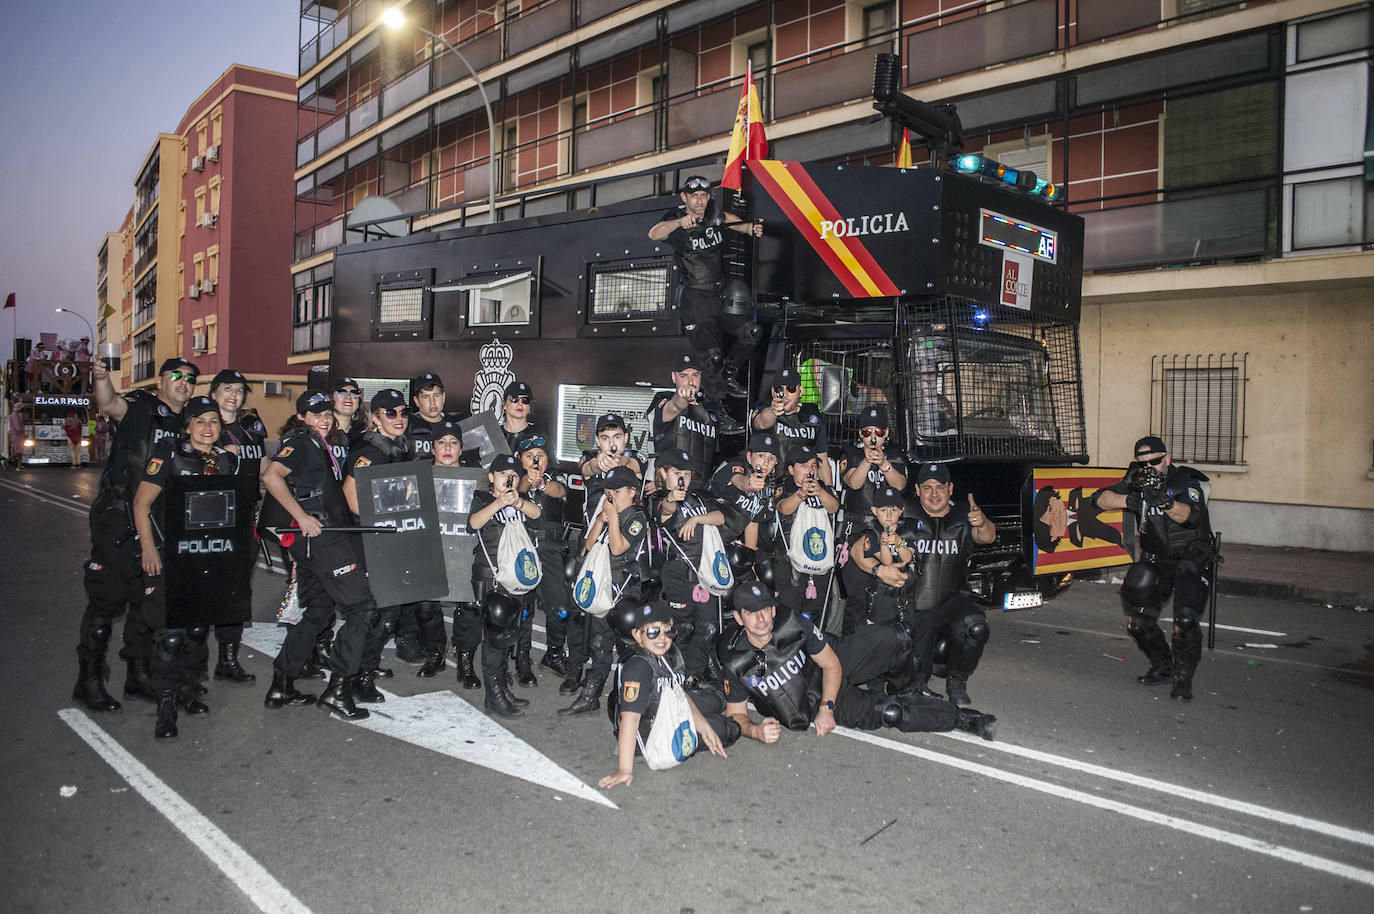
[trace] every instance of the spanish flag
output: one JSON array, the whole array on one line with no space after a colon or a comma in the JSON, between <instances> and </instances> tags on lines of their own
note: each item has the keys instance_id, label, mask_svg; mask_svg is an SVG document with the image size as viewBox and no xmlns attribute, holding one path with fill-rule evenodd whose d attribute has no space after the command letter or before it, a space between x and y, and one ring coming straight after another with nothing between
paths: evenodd
<instances>
[{"instance_id":1,"label":"spanish flag","mask_svg":"<svg viewBox=\"0 0 1374 914\"><path fill-rule=\"evenodd\" d=\"M761 107L756 89L752 81L751 65L747 63L746 74L738 107L725 169L720 186L739 191L742 185L742 166L745 161L767 158L768 147L761 116Z\"/></svg>"},{"instance_id":2,"label":"spanish flag","mask_svg":"<svg viewBox=\"0 0 1374 914\"><path fill-rule=\"evenodd\" d=\"M902 137L899 147L896 163L896 167L901 168L908 168L912 167L912 157L909 133L909 128L903 128Z\"/></svg>"}]
</instances>

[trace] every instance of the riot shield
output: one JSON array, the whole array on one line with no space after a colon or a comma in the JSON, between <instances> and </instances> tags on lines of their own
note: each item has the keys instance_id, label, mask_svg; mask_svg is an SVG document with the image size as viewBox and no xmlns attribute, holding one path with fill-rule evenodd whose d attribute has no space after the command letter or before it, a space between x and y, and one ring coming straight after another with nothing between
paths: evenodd
<instances>
[{"instance_id":1,"label":"riot shield","mask_svg":"<svg viewBox=\"0 0 1374 914\"><path fill-rule=\"evenodd\" d=\"M486 474L478 469L431 465L450 593L440 599L449 602L470 602L474 599L471 583L471 572L477 537L467 532L467 520L473 492L488 487Z\"/></svg>"},{"instance_id":2,"label":"riot shield","mask_svg":"<svg viewBox=\"0 0 1374 914\"><path fill-rule=\"evenodd\" d=\"M493 458L499 454L510 454L510 450L500 424L492 414L484 411L461 421L460 426L463 434L462 445L465 454L473 452L477 452L482 467L488 466Z\"/></svg>"},{"instance_id":3,"label":"riot shield","mask_svg":"<svg viewBox=\"0 0 1374 914\"><path fill-rule=\"evenodd\" d=\"M161 497L167 626L176 628L247 621L248 597L255 557L253 527L257 480L246 476L202 475L176 475L169 477Z\"/></svg>"},{"instance_id":4,"label":"riot shield","mask_svg":"<svg viewBox=\"0 0 1374 914\"><path fill-rule=\"evenodd\" d=\"M360 523L364 526L387 526L402 530L400 534L383 536L362 534L369 584L378 606L386 607L442 598L449 590L436 508L433 479L425 462L414 461L361 467L355 470Z\"/></svg>"}]
</instances>

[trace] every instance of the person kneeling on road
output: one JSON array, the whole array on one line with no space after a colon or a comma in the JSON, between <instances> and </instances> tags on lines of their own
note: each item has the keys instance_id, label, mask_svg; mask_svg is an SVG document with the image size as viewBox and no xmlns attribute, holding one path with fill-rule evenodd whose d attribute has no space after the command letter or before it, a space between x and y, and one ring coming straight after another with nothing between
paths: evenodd
<instances>
[{"instance_id":1,"label":"person kneeling on road","mask_svg":"<svg viewBox=\"0 0 1374 914\"><path fill-rule=\"evenodd\" d=\"M992 740L997 718L913 690L914 671L910 644L893 626L863 625L854 634L836 639L834 648L817 628L805 628L787 607L778 607L772 594L758 583L738 587L734 593L735 617L741 629L720 643L718 654L724 670L725 713L740 724L743 735L765 743L778 742L783 728L800 732L814 722L818 736L824 736L838 725L869 730L892 726L905 732L964 730ZM892 695L866 690L861 684L884 678ZM746 704L751 700L764 718L756 725L750 718Z\"/></svg>"}]
</instances>

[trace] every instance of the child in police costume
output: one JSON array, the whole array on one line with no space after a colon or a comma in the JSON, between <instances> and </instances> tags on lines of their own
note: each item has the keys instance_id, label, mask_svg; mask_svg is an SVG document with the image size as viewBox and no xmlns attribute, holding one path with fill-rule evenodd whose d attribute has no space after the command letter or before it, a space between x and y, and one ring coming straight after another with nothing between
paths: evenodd
<instances>
[{"instance_id":1,"label":"child in police costume","mask_svg":"<svg viewBox=\"0 0 1374 914\"><path fill-rule=\"evenodd\" d=\"M796 609L808 624L820 624L835 569L819 573L806 572L795 567L787 554L797 512L805 504L823 509L830 520L832 527L831 545L833 549L835 516L839 509L839 501L833 489L822 480L821 459L809 445L794 443L788 447L785 475L780 488L776 505L778 526L773 555L773 585L780 604Z\"/></svg>"}]
</instances>

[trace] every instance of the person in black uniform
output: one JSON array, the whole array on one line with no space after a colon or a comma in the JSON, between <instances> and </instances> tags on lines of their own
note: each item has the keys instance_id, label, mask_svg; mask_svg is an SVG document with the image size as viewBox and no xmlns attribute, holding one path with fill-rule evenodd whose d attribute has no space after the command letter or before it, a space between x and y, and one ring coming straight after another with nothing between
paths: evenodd
<instances>
[{"instance_id":1,"label":"person in black uniform","mask_svg":"<svg viewBox=\"0 0 1374 914\"><path fill-rule=\"evenodd\" d=\"M771 389L769 401L755 412L751 424L755 430L774 434L782 443L782 457L785 463L790 457L789 448L799 443L810 447L818 459L817 471L819 480L827 486L833 486L832 470L829 459L829 444L825 424L815 404L801 402L801 387L799 375L795 369L789 366L779 370Z\"/></svg>"},{"instance_id":2,"label":"person in black uniform","mask_svg":"<svg viewBox=\"0 0 1374 914\"><path fill-rule=\"evenodd\" d=\"M144 584L138 543L131 513L133 496L154 444L166 438L177 439L183 430L179 413L193 394L199 373L195 365L181 358L169 358L161 364L154 393L135 390L121 397L112 386L104 359L93 362L92 382L97 408L117 424L111 453L103 471L90 514L91 552L83 572L87 603L80 625L77 653L80 668L72 697L92 711L118 711L122 705L105 690L104 682L108 675L106 657L114 620L128 609L121 657L129 663L124 695L157 702L149 669L153 647L153 634L140 612Z\"/></svg>"},{"instance_id":3,"label":"person in black uniform","mask_svg":"<svg viewBox=\"0 0 1374 914\"><path fill-rule=\"evenodd\" d=\"M610 554L611 588L617 602L610 615L641 604L643 597L642 579L644 575L648 520L637 499L642 482L628 466L617 466L596 478L598 493L593 516L588 525L583 554L604 538ZM580 611L568 631L569 669L560 693L577 693L572 705L557 711L561 715L580 715L598 709L601 692L612 667L616 637L607 618L598 618ZM585 678L578 684L584 664L588 659L592 661Z\"/></svg>"},{"instance_id":4,"label":"person in black uniform","mask_svg":"<svg viewBox=\"0 0 1374 914\"><path fill-rule=\"evenodd\" d=\"M206 640L209 628L202 623L170 628L167 624L164 559L153 530L153 514L161 515L160 497L170 475L235 475L238 461L234 454L216 444L222 432L219 404L209 397L193 397L182 410L188 440L163 439L153 449L133 500L133 515L140 545L144 589L141 611L149 628L155 632L155 648L150 661L151 678L158 697L154 736L159 739L177 737L177 707L194 716L209 714L209 708L192 691L207 657ZM194 555L172 555L171 561L194 562ZM193 620L199 615L191 609L184 616Z\"/></svg>"},{"instance_id":5,"label":"person in black uniform","mask_svg":"<svg viewBox=\"0 0 1374 914\"><path fill-rule=\"evenodd\" d=\"M787 553L797 513L803 504L821 508L831 520L831 546L836 542L834 538L834 515L839 511L839 501L832 488L821 480L820 459L808 444L793 443L788 452L787 474L779 490L777 504L778 528L772 560L774 564L773 583L780 604L796 610L807 625L820 625L829 592L834 569L818 573L806 571L795 566Z\"/></svg>"},{"instance_id":6,"label":"person in black uniform","mask_svg":"<svg viewBox=\"0 0 1374 914\"><path fill-rule=\"evenodd\" d=\"M579 464L579 471L586 482L584 502L584 513L589 524L596 509L596 501L599 490L595 488L596 480L617 467L626 467L642 480L645 468L645 459L638 453L630 449L629 426L620 414L606 413L597 418L594 428L596 449L583 451Z\"/></svg>"},{"instance_id":7,"label":"person in black uniform","mask_svg":"<svg viewBox=\"0 0 1374 914\"><path fill-rule=\"evenodd\" d=\"M503 529L508 524L526 524L539 518L540 506L522 496L516 486L522 470L519 461L511 455L496 455L490 464L487 475L492 491L474 491L468 517L468 531L477 535L472 568L473 594L482 605L486 623L481 652L486 708L503 717L521 716L528 702L511 694L507 680L507 656L518 640L521 621L533 604L533 591L519 595L511 594L496 581L496 564Z\"/></svg>"},{"instance_id":8,"label":"person in black uniform","mask_svg":"<svg viewBox=\"0 0 1374 914\"><path fill-rule=\"evenodd\" d=\"M532 389L528 384L520 381L513 381L506 387L502 406L503 412L501 426L511 453L515 453L520 441L527 437L540 436L548 440L549 434L544 423L535 421L531 419L534 396Z\"/></svg>"},{"instance_id":9,"label":"person in black uniform","mask_svg":"<svg viewBox=\"0 0 1374 914\"><path fill-rule=\"evenodd\" d=\"M283 434L281 447L263 475L264 486L275 505L264 505L264 513L270 516L286 513L300 532L283 537L283 544L289 549L297 568L299 601L305 609L301 621L291 627L274 662L274 679L263 703L269 708L312 703L316 697L298 692L293 683L314 651L319 632L333 623L336 605L343 620L330 653L330 681L318 704L344 719L365 719L370 713L354 703L352 681L359 673L364 644L377 607L367 582L356 534L322 530L324 526L350 526L349 510L342 491L343 468L334 453L329 437L334 428L334 413L329 395L308 390L298 397L296 420L301 424Z\"/></svg>"},{"instance_id":10,"label":"person in black uniform","mask_svg":"<svg viewBox=\"0 0 1374 914\"><path fill-rule=\"evenodd\" d=\"M711 198L711 184L706 178L696 175L688 177L680 187L681 207L667 211L647 234L655 242L667 242L674 249L674 261L680 277L679 311L689 343L709 363L708 394L717 398L717 388L733 397L744 397L749 394L740 381L741 368L749 361L764 332L752 318L752 303L746 286L735 280L727 288L723 259L726 229L760 238L763 233L762 221L747 222L731 213L722 213Z\"/></svg>"},{"instance_id":11,"label":"person in black uniform","mask_svg":"<svg viewBox=\"0 0 1374 914\"><path fill-rule=\"evenodd\" d=\"M1200 621L1205 612L1212 583L1208 577L1216 554L1204 490L1207 477L1193 468L1174 464L1163 440L1150 434L1135 442L1135 460L1121 481L1094 494L1093 503L1102 510L1124 509L1137 515L1141 558L1128 569L1121 591L1129 634L1150 661L1150 669L1137 680L1148 685L1172 680L1171 698L1184 703L1193 700L1192 680L1201 658L1202 640ZM1158 623L1161 607L1172 591L1174 616L1172 654Z\"/></svg>"},{"instance_id":12,"label":"person in black uniform","mask_svg":"<svg viewBox=\"0 0 1374 914\"><path fill-rule=\"evenodd\" d=\"M573 604L567 577L563 572L568 558L565 521L567 489L559 480L548 477L549 461L545 436L536 434L523 438L516 447L523 472L518 487L522 494L540 507L540 517L532 526L536 535L536 546L541 566L545 571L536 590L537 600L544 613L546 647L540 666L563 678L568 667L564 649L567 633L569 611ZM531 614L522 620L516 657L517 681L522 686L538 685L531 662L533 618Z\"/></svg>"},{"instance_id":13,"label":"person in black uniform","mask_svg":"<svg viewBox=\"0 0 1374 914\"><path fill-rule=\"evenodd\" d=\"M679 647L683 650L690 684L694 687L706 680L716 637L720 630L721 616L720 598L712 595L698 582L697 567L702 557L702 537L697 531L702 526L724 526L725 515L718 503L707 494L692 492L693 474L691 457L684 450L669 450L656 455L655 486L650 515L658 524L665 541L662 573L662 595L673 607Z\"/></svg>"},{"instance_id":14,"label":"person in black uniform","mask_svg":"<svg viewBox=\"0 0 1374 914\"><path fill-rule=\"evenodd\" d=\"M985 613L966 589L967 572L974 546L992 544L996 538L996 526L979 508L972 493L967 494L967 506L952 500L954 488L946 464L923 464L915 474L920 502L903 521L913 528L916 574L912 604L912 639L919 657L920 684L924 686L934 664L935 646L942 637L950 647L946 662L946 698L960 705L970 704L966 683L978 665L991 633Z\"/></svg>"},{"instance_id":15,"label":"person in black uniform","mask_svg":"<svg viewBox=\"0 0 1374 914\"><path fill-rule=\"evenodd\" d=\"M860 436L857 444L845 446L841 466L844 517L840 538L847 543L870 520L874 494L883 486L888 486L900 493L907 484L907 467L900 457L888 451L889 427L888 415L885 407L878 405L867 408L861 416ZM867 580L861 571L846 560L842 565L840 577L845 599L842 633L852 633L860 622L865 610Z\"/></svg>"},{"instance_id":16,"label":"person in black uniform","mask_svg":"<svg viewBox=\"0 0 1374 914\"><path fill-rule=\"evenodd\" d=\"M870 625L831 644L819 629L804 625L790 609L778 606L775 597L757 582L740 588L734 592L735 618L741 628L719 645L727 714L740 724L743 735L764 743L777 743L783 729L803 731L813 724L819 737L831 733L837 724L864 730L893 727L905 732L961 729L992 740L997 718L919 692L909 687L914 674L910 645L894 627ZM871 691L863 685L884 678L893 694ZM763 719L756 725L750 718L747 706L751 700Z\"/></svg>"},{"instance_id":17,"label":"person in black uniform","mask_svg":"<svg viewBox=\"0 0 1374 914\"><path fill-rule=\"evenodd\" d=\"M718 445L718 433L730 434L721 427L723 422L733 423L733 428L742 432L742 427L727 416L712 414L700 400L702 373L700 361L690 353L679 357L671 374L674 393L660 392L655 395L647 412L651 422L651 433L656 455L676 448L685 451L691 456L691 467L696 479L704 483L714 467Z\"/></svg>"},{"instance_id":18,"label":"person in black uniform","mask_svg":"<svg viewBox=\"0 0 1374 914\"><path fill-rule=\"evenodd\" d=\"M469 690L481 688L482 684L475 671L475 657L482 640L483 626L480 605L474 602L452 603L453 623L453 644L457 657L457 680L463 688ZM434 462L436 466L458 467L463 459L462 432L458 419L446 418L432 427ZM427 679L446 667L442 656L436 658L432 656L416 675ZM443 603L438 605L441 619Z\"/></svg>"},{"instance_id":19,"label":"person in black uniform","mask_svg":"<svg viewBox=\"0 0 1374 914\"><path fill-rule=\"evenodd\" d=\"M420 601L402 606L396 623L395 646L396 657L403 662L422 665L416 675L421 678L430 678L446 667L445 655L447 640L442 613L437 601ZM426 461L433 459L433 443L439 427L447 420L459 421L467 417L463 411L447 410L446 392L441 378L434 372L427 371L412 379L410 416L406 434L412 459Z\"/></svg>"},{"instance_id":20,"label":"person in black uniform","mask_svg":"<svg viewBox=\"0 0 1374 914\"><path fill-rule=\"evenodd\" d=\"M636 646L620 666L617 689L612 690L607 709L617 738L617 772L599 780L601 788L632 784L634 760L651 732L663 692L674 682L681 686L685 680L683 657L673 642L672 608L664 601L656 601L630 609L621 624L626 625ZM685 693L699 740L698 750L702 745L715 755L726 759L725 749L736 742L741 732L738 723L724 715L724 697L718 689L709 687Z\"/></svg>"},{"instance_id":21,"label":"person in black uniform","mask_svg":"<svg viewBox=\"0 0 1374 914\"><path fill-rule=\"evenodd\" d=\"M406 432L409 419L404 396L396 389L388 388L377 392L370 400L369 428L351 447L344 471L342 491L350 512L356 520L359 513L357 483L354 475L356 470L370 466L406 462L411 458ZM386 699L375 685L384 645L394 636L401 606L380 607L366 634L358 674L352 684L355 702L380 703Z\"/></svg>"},{"instance_id":22,"label":"person in black uniform","mask_svg":"<svg viewBox=\"0 0 1374 914\"><path fill-rule=\"evenodd\" d=\"M216 374L210 383L210 396L219 406L222 430L218 444L238 456L238 472L253 479L256 493L265 451L266 430L255 410L245 408L249 387L246 377L238 370L224 369ZM251 588L243 591L239 611L242 621L215 625L214 632L218 647L218 658L213 674L215 679L241 683L255 682L256 677L241 666L238 659L244 624L251 619Z\"/></svg>"},{"instance_id":23,"label":"person in black uniform","mask_svg":"<svg viewBox=\"0 0 1374 914\"><path fill-rule=\"evenodd\" d=\"M730 553L737 580L752 576L772 585L772 560L774 523L775 473L779 459L779 441L769 433L755 432L749 437L745 452L737 459L726 461L709 480L707 489L726 512L726 523L721 530L721 536Z\"/></svg>"},{"instance_id":24,"label":"person in black uniform","mask_svg":"<svg viewBox=\"0 0 1374 914\"><path fill-rule=\"evenodd\" d=\"M335 427L341 435L345 446L366 430L366 412L363 408L363 391L357 381L351 378L344 377L335 380L331 386L332 407L335 415ZM336 452L336 457L342 462L346 457L346 453L341 456Z\"/></svg>"}]
</instances>

